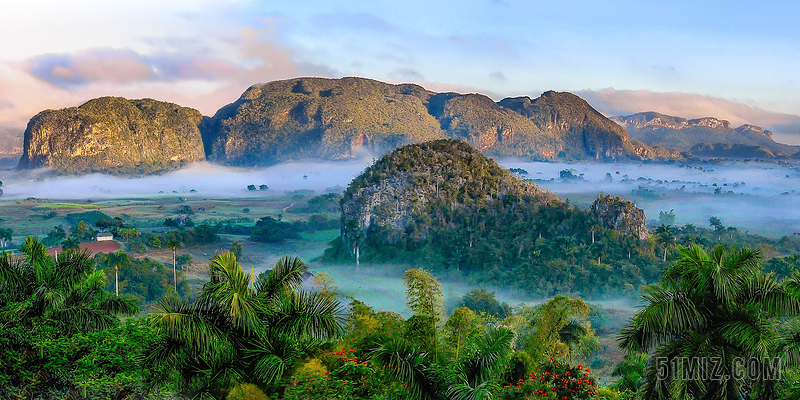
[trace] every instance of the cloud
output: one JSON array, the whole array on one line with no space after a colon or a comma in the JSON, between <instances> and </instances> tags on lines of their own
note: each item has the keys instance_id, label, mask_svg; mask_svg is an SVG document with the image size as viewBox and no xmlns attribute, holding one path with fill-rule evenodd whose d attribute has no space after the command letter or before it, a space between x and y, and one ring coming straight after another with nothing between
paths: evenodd
<instances>
[{"instance_id":1,"label":"cloud","mask_svg":"<svg viewBox=\"0 0 800 400\"><path fill-rule=\"evenodd\" d=\"M504 73L500 71L494 71L489 74L489 78L493 80L502 82L506 82L507 80Z\"/></svg>"},{"instance_id":2,"label":"cloud","mask_svg":"<svg viewBox=\"0 0 800 400\"><path fill-rule=\"evenodd\" d=\"M39 55L22 62L0 61L0 126L24 127L32 116L42 110L77 106L93 98L104 96L119 96L129 98L152 98L198 109L205 115L212 115L221 107L236 100L246 88L254 84L304 75L336 77L338 72L324 65L294 60L295 49L280 45L271 35L272 29L268 26L264 29L246 28L231 37L227 48L218 51L186 45L183 51L158 51L146 54L128 49L88 49L72 53Z\"/></svg>"},{"instance_id":3,"label":"cloud","mask_svg":"<svg viewBox=\"0 0 800 400\"><path fill-rule=\"evenodd\" d=\"M392 77L396 79L404 80L408 80L419 81L424 79L421 73L411 68L398 68L392 73Z\"/></svg>"},{"instance_id":4,"label":"cloud","mask_svg":"<svg viewBox=\"0 0 800 400\"><path fill-rule=\"evenodd\" d=\"M188 79L213 80L240 73L242 68L230 62L213 57L193 54L164 54L144 55L129 50L93 49L81 52L65 54L49 54L33 58L28 62L30 71L33 75L54 85L65 88L86 85L97 82L105 82L123 84L152 81L164 81Z\"/></svg>"}]
</instances>

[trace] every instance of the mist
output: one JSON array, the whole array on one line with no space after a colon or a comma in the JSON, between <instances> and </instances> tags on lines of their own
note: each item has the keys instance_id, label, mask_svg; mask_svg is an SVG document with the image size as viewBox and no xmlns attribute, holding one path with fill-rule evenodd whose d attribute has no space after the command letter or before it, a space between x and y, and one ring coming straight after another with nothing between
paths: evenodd
<instances>
[{"instance_id":1,"label":"mist","mask_svg":"<svg viewBox=\"0 0 800 400\"><path fill-rule=\"evenodd\" d=\"M735 226L741 230L775 237L800 233L800 173L795 165L776 162L701 162L686 164L621 163L617 164L528 162L514 159L501 159L498 163L507 168L522 168L529 173L521 176L581 206L588 206L600 192L619 195L643 208L650 223L655 223L660 212L674 210L677 225L690 223L707 227L709 217L716 216L727 226ZM173 196L205 198L225 198L281 196L296 190L311 190L317 195L330 191L341 191L375 159L365 157L357 160L333 162L306 161L288 162L265 168L235 168L200 162L166 174L133 178L98 174L78 176L56 176L49 170L17 171L10 168L0 171L3 194L1 200L18 200L31 197L66 200L84 200ZM558 175L561 170L569 170L578 178L565 180ZM268 185L269 190L248 190L247 185Z\"/></svg>"},{"instance_id":2,"label":"mist","mask_svg":"<svg viewBox=\"0 0 800 400\"><path fill-rule=\"evenodd\" d=\"M265 168L233 168L202 162L192 164L182 169L161 175L131 178L99 174L76 176L56 176L44 169L29 171L0 170L3 193L1 200L16 200L30 197L68 200L78 200L179 195L183 197L217 198L224 197L260 197L285 195L287 191L302 190L312 190L317 194L322 194L326 191L340 191L347 187L351 180L362 172L373 161L367 158L353 161L329 162L288 162ZM269 190L248 190L247 185L257 186L265 184Z\"/></svg>"},{"instance_id":3,"label":"mist","mask_svg":"<svg viewBox=\"0 0 800 400\"><path fill-rule=\"evenodd\" d=\"M800 231L800 174L795 165L772 162L732 162L677 164L628 163L623 164L573 163L545 163L505 159L498 162L506 168L522 168L529 173L521 176L579 205L588 206L600 192L619 195L645 210L648 220L655 224L660 212L674 210L677 225L690 223L707 228L709 216L718 216L726 226L735 226L741 230L771 236L792 235ZM558 173L563 170L570 170L578 179L561 179Z\"/></svg>"}]
</instances>

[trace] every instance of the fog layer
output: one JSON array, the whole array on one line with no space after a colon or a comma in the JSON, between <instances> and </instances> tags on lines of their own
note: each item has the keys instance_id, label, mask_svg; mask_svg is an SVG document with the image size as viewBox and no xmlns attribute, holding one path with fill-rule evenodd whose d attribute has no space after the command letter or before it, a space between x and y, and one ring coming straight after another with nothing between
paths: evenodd
<instances>
[{"instance_id":1,"label":"fog layer","mask_svg":"<svg viewBox=\"0 0 800 400\"><path fill-rule=\"evenodd\" d=\"M543 163L504 159L499 161L505 168L522 168L529 173L520 175L580 205L587 206L599 192L617 194L633 201L646 211L649 220L656 221L660 211L674 210L677 224L692 223L699 226L707 226L710 215L721 218L724 225L774 236L794 234L800 230L800 174L793 164L760 162L671 164L649 164ZM16 200L31 197L70 200L87 200L117 198L167 196L199 197L204 198L281 196L296 190L306 190L303 194L307 196L342 190L373 161L370 157L359 160L343 162L289 162L266 168L232 168L201 162L164 175L130 178L96 174L81 176L55 176L46 170L26 171L0 170L0 181L4 182L2 200ZM577 178L563 179L559 173L567 169ZM259 185L266 185L268 190L258 190ZM257 190L248 190L247 185L254 185Z\"/></svg>"}]
</instances>

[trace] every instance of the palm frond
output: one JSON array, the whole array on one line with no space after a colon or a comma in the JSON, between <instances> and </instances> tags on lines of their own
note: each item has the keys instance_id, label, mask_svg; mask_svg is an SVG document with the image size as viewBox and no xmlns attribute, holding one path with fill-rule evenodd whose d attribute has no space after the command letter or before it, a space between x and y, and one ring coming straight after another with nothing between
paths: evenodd
<instances>
[{"instance_id":1,"label":"palm frond","mask_svg":"<svg viewBox=\"0 0 800 400\"><path fill-rule=\"evenodd\" d=\"M10 296L13 298L18 299L29 294L27 288L31 278L30 274L26 273L26 269L23 267L21 258L14 256L2 250L0 253L0 296Z\"/></svg>"},{"instance_id":2,"label":"palm frond","mask_svg":"<svg viewBox=\"0 0 800 400\"><path fill-rule=\"evenodd\" d=\"M658 284L645 287L643 298L649 303L646 307L638 311L628 325L622 329L618 338L621 347L629 351L647 352L650 348L688 330L704 325L707 317L697 309L690 292L690 288L682 287L676 284L669 287Z\"/></svg>"},{"instance_id":3,"label":"palm frond","mask_svg":"<svg viewBox=\"0 0 800 400\"><path fill-rule=\"evenodd\" d=\"M488 327L484 332L484 334L477 337L475 341L473 351L466 352L466 357L461 362L463 366L463 370L468 381L483 382L491 379L491 377L496 376L496 372L503 369L507 363L513 351L511 344L514 338L514 332L510 329L499 327Z\"/></svg>"},{"instance_id":4,"label":"palm frond","mask_svg":"<svg viewBox=\"0 0 800 400\"><path fill-rule=\"evenodd\" d=\"M273 298L281 292L298 289L302 286L303 280L303 274L308 271L308 265L298 257L285 256L277 261L271 271L259 275L254 284L255 289L259 296L263 298Z\"/></svg>"},{"instance_id":5,"label":"palm frond","mask_svg":"<svg viewBox=\"0 0 800 400\"><path fill-rule=\"evenodd\" d=\"M781 329L777 335L775 342L776 346L775 353L780 356L785 365L790 366L795 366L800 365L800 321L794 319Z\"/></svg>"},{"instance_id":6,"label":"palm frond","mask_svg":"<svg viewBox=\"0 0 800 400\"><path fill-rule=\"evenodd\" d=\"M87 275L91 273L94 268L94 260L91 255L91 253L87 248L80 251L61 252L56 261L54 267L55 279L61 283L65 288L69 288L83 281Z\"/></svg>"},{"instance_id":7,"label":"palm frond","mask_svg":"<svg viewBox=\"0 0 800 400\"><path fill-rule=\"evenodd\" d=\"M447 391L447 398L451 400L491 400L495 394L500 390L500 385L493 381L484 381L474 386L471 386L468 381L461 379L457 383L450 385Z\"/></svg>"},{"instance_id":8,"label":"palm frond","mask_svg":"<svg viewBox=\"0 0 800 400\"><path fill-rule=\"evenodd\" d=\"M415 398L420 400L433 398L436 392L434 383L429 375L428 368L428 354L423 352L417 347L404 339L397 338L382 342L381 346L371 352L371 359L376 363L386 368L390 374L406 384L411 395Z\"/></svg>"},{"instance_id":9,"label":"palm frond","mask_svg":"<svg viewBox=\"0 0 800 400\"><path fill-rule=\"evenodd\" d=\"M202 317L202 312L198 312L197 303L189 304L175 297L166 297L158 301L154 307L158 311L148 316L148 323L159 330L159 332L169 338L180 342L187 346L191 346L199 352L205 354L211 354L218 353L228 347L230 340L227 334L214 324L207 321Z\"/></svg>"},{"instance_id":10,"label":"palm frond","mask_svg":"<svg viewBox=\"0 0 800 400\"><path fill-rule=\"evenodd\" d=\"M279 301L273 302L276 312L268 317L267 321L271 329L277 329L285 334L297 337L301 336L319 340L330 340L340 335L343 331L344 321L342 305L338 299L316 292L291 292L280 297Z\"/></svg>"}]
</instances>

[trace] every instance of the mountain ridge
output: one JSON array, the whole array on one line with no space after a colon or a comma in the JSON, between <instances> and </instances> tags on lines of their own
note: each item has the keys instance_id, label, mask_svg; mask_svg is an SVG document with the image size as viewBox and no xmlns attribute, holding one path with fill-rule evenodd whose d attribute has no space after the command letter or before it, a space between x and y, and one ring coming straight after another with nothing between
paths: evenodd
<instances>
[{"instance_id":1,"label":"mountain ridge","mask_svg":"<svg viewBox=\"0 0 800 400\"><path fill-rule=\"evenodd\" d=\"M689 119L649 111L623 116L616 116L608 118L624 128L631 138L652 146L662 146L696 155L723 157L750 158L796 158L800 151L800 147L775 142L773 132L748 123L734 128L729 121L712 117Z\"/></svg>"}]
</instances>

